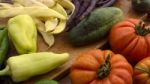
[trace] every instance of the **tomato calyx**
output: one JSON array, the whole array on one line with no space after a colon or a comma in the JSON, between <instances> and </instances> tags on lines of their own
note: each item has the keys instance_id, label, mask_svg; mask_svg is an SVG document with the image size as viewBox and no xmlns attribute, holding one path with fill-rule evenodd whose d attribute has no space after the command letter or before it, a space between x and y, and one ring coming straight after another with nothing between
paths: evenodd
<instances>
[{"instance_id":1,"label":"tomato calyx","mask_svg":"<svg viewBox=\"0 0 150 84\"><path fill-rule=\"evenodd\" d=\"M110 60L110 54L108 54L106 58L106 59L99 68L97 72L97 75L98 79L102 79L106 77L110 74L111 68L111 64L109 60Z\"/></svg>"},{"instance_id":2,"label":"tomato calyx","mask_svg":"<svg viewBox=\"0 0 150 84\"><path fill-rule=\"evenodd\" d=\"M144 36L150 33L150 28L146 28L146 24L145 23L141 21L139 24L139 26L138 24L135 28L137 34L141 36Z\"/></svg>"}]
</instances>

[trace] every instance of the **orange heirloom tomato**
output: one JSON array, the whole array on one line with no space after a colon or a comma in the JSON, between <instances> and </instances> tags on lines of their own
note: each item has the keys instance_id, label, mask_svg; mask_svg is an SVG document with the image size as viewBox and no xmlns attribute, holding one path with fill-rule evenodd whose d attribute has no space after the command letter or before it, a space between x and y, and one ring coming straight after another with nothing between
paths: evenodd
<instances>
[{"instance_id":1,"label":"orange heirloom tomato","mask_svg":"<svg viewBox=\"0 0 150 84\"><path fill-rule=\"evenodd\" d=\"M102 51L103 50L94 49L92 50L91 50L81 53L77 59L76 59L71 68L70 77L72 84L132 84L132 77L133 71L132 67L128 62L123 56L119 54L115 54L112 52L108 50Z\"/></svg>"},{"instance_id":2,"label":"orange heirloom tomato","mask_svg":"<svg viewBox=\"0 0 150 84\"><path fill-rule=\"evenodd\" d=\"M145 58L142 60L137 64L136 65L134 69L134 76L135 84L150 84L150 57L146 57L148 58Z\"/></svg>"},{"instance_id":3,"label":"orange heirloom tomato","mask_svg":"<svg viewBox=\"0 0 150 84\"><path fill-rule=\"evenodd\" d=\"M113 51L116 53L119 53L124 55L130 63L136 64L137 62L150 55L150 30L148 29L146 29L144 22L142 22L138 19L127 19L125 20L124 20L120 22L115 25L114 26L111 31L110 34L109 38L109 42Z\"/></svg>"}]
</instances>

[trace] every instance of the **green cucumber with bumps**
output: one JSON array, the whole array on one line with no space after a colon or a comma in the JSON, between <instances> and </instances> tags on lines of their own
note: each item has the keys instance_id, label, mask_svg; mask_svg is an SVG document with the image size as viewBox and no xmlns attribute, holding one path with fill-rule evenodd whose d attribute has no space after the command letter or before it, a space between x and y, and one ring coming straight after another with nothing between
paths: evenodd
<instances>
[{"instance_id":1,"label":"green cucumber with bumps","mask_svg":"<svg viewBox=\"0 0 150 84\"><path fill-rule=\"evenodd\" d=\"M85 18L76 26L70 30L69 34L69 38L70 42L74 45L81 46L79 45L84 45L95 42L107 36L113 25L122 20L124 17L122 10L116 7L107 7L105 8L100 8L96 9L92 12L91 13L90 15Z\"/></svg>"}]
</instances>

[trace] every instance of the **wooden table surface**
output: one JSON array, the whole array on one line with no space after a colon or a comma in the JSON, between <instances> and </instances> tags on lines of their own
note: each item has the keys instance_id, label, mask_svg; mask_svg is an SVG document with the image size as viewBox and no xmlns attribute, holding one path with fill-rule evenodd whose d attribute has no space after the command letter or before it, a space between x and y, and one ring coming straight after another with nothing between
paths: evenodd
<instances>
[{"instance_id":1,"label":"wooden table surface","mask_svg":"<svg viewBox=\"0 0 150 84\"><path fill-rule=\"evenodd\" d=\"M61 84L71 84L71 82L67 74L66 76L62 78L59 82Z\"/></svg>"}]
</instances>

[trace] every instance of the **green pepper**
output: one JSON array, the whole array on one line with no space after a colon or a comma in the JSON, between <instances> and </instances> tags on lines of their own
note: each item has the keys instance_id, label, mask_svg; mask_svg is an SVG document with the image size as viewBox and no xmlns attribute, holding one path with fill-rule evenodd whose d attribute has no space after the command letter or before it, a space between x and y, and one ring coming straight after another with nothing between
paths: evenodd
<instances>
[{"instance_id":1,"label":"green pepper","mask_svg":"<svg viewBox=\"0 0 150 84\"><path fill-rule=\"evenodd\" d=\"M5 28L0 28L0 68L1 68L4 61L6 57L6 55L8 51L9 44L8 37L8 30Z\"/></svg>"},{"instance_id":2,"label":"green pepper","mask_svg":"<svg viewBox=\"0 0 150 84\"><path fill-rule=\"evenodd\" d=\"M16 49L19 54L23 54L36 52L37 46L37 32L35 23L32 18L31 16L27 15L20 15L16 16L12 18L8 21L8 32L11 39Z\"/></svg>"},{"instance_id":3,"label":"green pepper","mask_svg":"<svg viewBox=\"0 0 150 84\"><path fill-rule=\"evenodd\" d=\"M32 77L33 76L40 75L48 72L65 63L69 58L69 54L67 53L58 54L50 52L39 52L41 53L37 53L25 54L17 56L13 56L9 58L8 58L6 67L4 67L6 68L0 71L0 76L9 75L10 75L14 82L19 82L24 81Z\"/></svg>"},{"instance_id":4,"label":"green pepper","mask_svg":"<svg viewBox=\"0 0 150 84\"><path fill-rule=\"evenodd\" d=\"M53 80L49 80L43 79L45 80L40 80L34 83L35 84L58 84L58 82Z\"/></svg>"}]
</instances>

